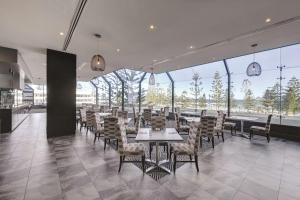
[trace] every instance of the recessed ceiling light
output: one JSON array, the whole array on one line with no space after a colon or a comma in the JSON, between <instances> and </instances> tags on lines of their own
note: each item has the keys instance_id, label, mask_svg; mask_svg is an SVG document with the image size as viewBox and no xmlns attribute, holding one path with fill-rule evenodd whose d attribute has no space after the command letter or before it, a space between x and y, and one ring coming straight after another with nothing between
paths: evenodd
<instances>
[{"instance_id":1,"label":"recessed ceiling light","mask_svg":"<svg viewBox=\"0 0 300 200\"><path fill-rule=\"evenodd\" d=\"M268 18L264 21L267 23L271 22L271 18Z\"/></svg>"},{"instance_id":2,"label":"recessed ceiling light","mask_svg":"<svg viewBox=\"0 0 300 200\"><path fill-rule=\"evenodd\" d=\"M65 34L62 32L60 32L59 35L62 36Z\"/></svg>"},{"instance_id":3,"label":"recessed ceiling light","mask_svg":"<svg viewBox=\"0 0 300 200\"><path fill-rule=\"evenodd\" d=\"M118 52L120 52L120 49L115 50Z\"/></svg>"},{"instance_id":4,"label":"recessed ceiling light","mask_svg":"<svg viewBox=\"0 0 300 200\"><path fill-rule=\"evenodd\" d=\"M153 62L157 62L156 58L155 60L154 58Z\"/></svg>"},{"instance_id":5,"label":"recessed ceiling light","mask_svg":"<svg viewBox=\"0 0 300 200\"><path fill-rule=\"evenodd\" d=\"M194 49L194 46L190 45L192 46L189 46L190 49Z\"/></svg>"},{"instance_id":6,"label":"recessed ceiling light","mask_svg":"<svg viewBox=\"0 0 300 200\"><path fill-rule=\"evenodd\" d=\"M156 27L154 25L150 25L149 28L150 30L154 30Z\"/></svg>"}]
</instances>

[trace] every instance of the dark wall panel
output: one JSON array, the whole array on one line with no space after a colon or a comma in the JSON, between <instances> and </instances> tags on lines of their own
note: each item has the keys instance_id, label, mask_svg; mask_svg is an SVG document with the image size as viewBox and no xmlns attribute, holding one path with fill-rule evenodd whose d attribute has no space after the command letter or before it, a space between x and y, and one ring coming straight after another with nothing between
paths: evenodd
<instances>
[{"instance_id":1,"label":"dark wall panel","mask_svg":"<svg viewBox=\"0 0 300 200\"><path fill-rule=\"evenodd\" d=\"M76 55L47 49L47 137L56 137L66 135L70 135L75 134L76 124Z\"/></svg>"}]
</instances>

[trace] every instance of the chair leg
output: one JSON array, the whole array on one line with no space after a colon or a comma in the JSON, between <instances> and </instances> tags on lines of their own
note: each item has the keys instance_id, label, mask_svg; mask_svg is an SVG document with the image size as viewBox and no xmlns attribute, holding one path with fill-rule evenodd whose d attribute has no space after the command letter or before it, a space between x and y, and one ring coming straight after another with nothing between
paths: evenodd
<instances>
[{"instance_id":1,"label":"chair leg","mask_svg":"<svg viewBox=\"0 0 300 200\"><path fill-rule=\"evenodd\" d=\"M88 133L89 127L86 127L86 135Z\"/></svg>"},{"instance_id":2,"label":"chair leg","mask_svg":"<svg viewBox=\"0 0 300 200\"><path fill-rule=\"evenodd\" d=\"M224 143L224 132L222 130L221 134L222 140Z\"/></svg>"},{"instance_id":3,"label":"chair leg","mask_svg":"<svg viewBox=\"0 0 300 200\"><path fill-rule=\"evenodd\" d=\"M202 148L202 137L200 135L200 148Z\"/></svg>"},{"instance_id":4,"label":"chair leg","mask_svg":"<svg viewBox=\"0 0 300 200\"><path fill-rule=\"evenodd\" d=\"M199 172L198 159L198 155L196 155L194 156L195 160L195 163L197 171L198 172Z\"/></svg>"},{"instance_id":5,"label":"chair leg","mask_svg":"<svg viewBox=\"0 0 300 200\"><path fill-rule=\"evenodd\" d=\"M149 145L149 155L151 161L152 148L152 146L150 142Z\"/></svg>"},{"instance_id":6,"label":"chair leg","mask_svg":"<svg viewBox=\"0 0 300 200\"><path fill-rule=\"evenodd\" d=\"M145 155L143 155L142 158L142 168L144 174L145 172Z\"/></svg>"},{"instance_id":7,"label":"chair leg","mask_svg":"<svg viewBox=\"0 0 300 200\"><path fill-rule=\"evenodd\" d=\"M167 151L167 161L169 158L169 148L168 143L166 147Z\"/></svg>"},{"instance_id":8,"label":"chair leg","mask_svg":"<svg viewBox=\"0 0 300 200\"><path fill-rule=\"evenodd\" d=\"M270 142L270 137L268 133L266 135L268 143Z\"/></svg>"},{"instance_id":9,"label":"chair leg","mask_svg":"<svg viewBox=\"0 0 300 200\"><path fill-rule=\"evenodd\" d=\"M176 167L176 155L174 153L174 160L173 167L174 173L175 175Z\"/></svg>"},{"instance_id":10,"label":"chair leg","mask_svg":"<svg viewBox=\"0 0 300 200\"><path fill-rule=\"evenodd\" d=\"M212 140L212 148L214 148L214 135L211 140Z\"/></svg>"},{"instance_id":11,"label":"chair leg","mask_svg":"<svg viewBox=\"0 0 300 200\"><path fill-rule=\"evenodd\" d=\"M95 133L94 142L95 143L97 137L97 133Z\"/></svg>"},{"instance_id":12,"label":"chair leg","mask_svg":"<svg viewBox=\"0 0 300 200\"><path fill-rule=\"evenodd\" d=\"M233 135L233 127L231 125L230 130L231 128L231 135Z\"/></svg>"},{"instance_id":13,"label":"chair leg","mask_svg":"<svg viewBox=\"0 0 300 200\"><path fill-rule=\"evenodd\" d=\"M120 156L120 160L118 174L120 172L123 160L123 156Z\"/></svg>"},{"instance_id":14,"label":"chair leg","mask_svg":"<svg viewBox=\"0 0 300 200\"><path fill-rule=\"evenodd\" d=\"M107 141L107 139L105 137L104 142L104 150L105 152Z\"/></svg>"},{"instance_id":15,"label":"chair leg","mask_svg":"<svg viewBox=\"0 0 300 200\"><path fill-rule=\"evenodd\" d=\"M219 132L217 132L217 136L219 140Z\"/></svg>"},{"instance_id":16,"label":"chair leg","mask_svg":"<svg viewBox=\"0 0 300 200\"><path fill-rule=\"evenodd\" d=\"M192 161L192 155L189 155L190 161Z\"/></svg>"}]
</instances>

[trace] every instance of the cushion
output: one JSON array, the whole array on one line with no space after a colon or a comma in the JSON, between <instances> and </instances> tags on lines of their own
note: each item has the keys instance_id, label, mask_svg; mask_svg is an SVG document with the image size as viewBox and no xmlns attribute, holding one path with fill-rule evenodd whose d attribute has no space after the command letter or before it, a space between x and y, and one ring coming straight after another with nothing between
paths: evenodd
<instances>
[{"instance_id":1,"label":"cushion","mask_svg":"<svg viewBox=\"0 0 300 200\"><path fill-rule=\"evenodd\" d=\"M171 147L174 153L174 154L179 155L193 155L194 153L194 147L186 143L175 143L171 144Z\"/></svg>"},{"instance_id":2,"label":"cushion","mask_svg":"<svg viewBox=\"0 0 300 200\"><path fill-rule=\"evenodd\" d=\"M126 134L137 134L136 128L134 127L127 127L126 130Z\"/></svg>"},{"instance_id":3,"label":"cushion","mask_svg":"<svg viewBox=\"0 0 300 200\"><path fill-rule=\"evenodd\" d=\"M126 143L128 144L124 144L124 148L123 153L125 155L140 155L144 154L145 150L145 148L144 144L140 143Z\"/></svg>"},{"instance_id":4,"label":"cushion","mask_svg":"<svg viewBox=\"0 0 300 200\"><path fill-rule=\"evenodd\" d=\"M256 126L252 126L251 125L250 130L256 131L260 131L262 132L266 131L266 128L264 127Z\"/></svg>"},{"instance_id":5,"label":"cushion","mask_svg":"<svg viewBox=\"0 0 300 200\"><path fill-rule=\"evenodd\" d=\"M235 127L236 125L236 123L232 122L224 122L224 126Z\"/></svg>"}]
</instances>

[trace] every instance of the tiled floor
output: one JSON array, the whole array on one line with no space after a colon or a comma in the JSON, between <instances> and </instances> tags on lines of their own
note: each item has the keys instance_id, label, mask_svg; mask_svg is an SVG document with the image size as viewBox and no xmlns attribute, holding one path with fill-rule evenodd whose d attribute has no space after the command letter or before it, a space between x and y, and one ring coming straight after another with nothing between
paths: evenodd
<instances>
[{"instance_id":1,"label":"tiled floor","mask_svg":"<svg viewBox=\"0 0 300 200\"><path fill-rule=\"evenodd\" d=\"M162 199L178 200L176 199L197 200L202 199L209 200L224 199L247 200L263 199L265 200L272 199L289 200L300 199L300 144L272 138L271 143L267 144L265 139L257 136L253 142L239 137L230 137L225 142L218 145L214 149L207 149L200 153L199 166L201 172L197 173L194 164L188 163L178 169L176 175L172 174L161 179L157 182L148 176L143 174L137 167L129 163L124 165L120 174L117 173L119 161L118 153L109 147L104 153L102 140L93 145L93 134L77 133L75 137L63 137L47 140L45 132L45 114L33 114L11 135L6 134L0 136L0 200L21 199L53 200L66 199L75 200L118 199L122 200L137 199L145 199L149 200Z\"/></svg>"}]
</instances>

